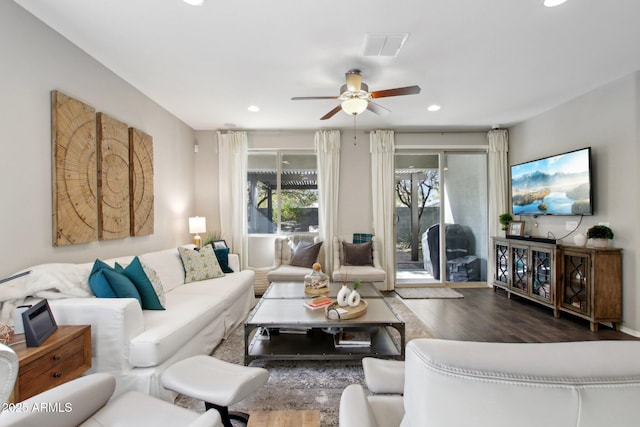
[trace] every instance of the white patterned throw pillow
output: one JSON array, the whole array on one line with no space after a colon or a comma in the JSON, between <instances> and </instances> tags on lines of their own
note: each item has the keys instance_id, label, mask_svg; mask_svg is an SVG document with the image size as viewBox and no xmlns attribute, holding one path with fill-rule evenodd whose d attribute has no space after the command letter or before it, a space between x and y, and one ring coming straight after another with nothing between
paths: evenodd
<instances>
[{"instance_id":1,"label":"white patterned throw pillow","mask_svg":"<svg viewBox=\"0 0 640 427\"><path fill-rule=\"evenodd\" d=\"M155 291L162 306L166 308L166 300L164 288L158 274L154 269L143 262L141 262L142 267L144 272L151 283L153 288Z\"/></svg>"},{"instance_id":2,"label":"white patterned throw pillow","mask_svg":"<svg viewBox=\"0 0 640 427\"><path fill-rule=\"evenodd\" d=\"M178 248L185 271L185 283L225 276L219 264L212 246L208 244L198 251L181 247Z\"/></svg>"}]
</instances>

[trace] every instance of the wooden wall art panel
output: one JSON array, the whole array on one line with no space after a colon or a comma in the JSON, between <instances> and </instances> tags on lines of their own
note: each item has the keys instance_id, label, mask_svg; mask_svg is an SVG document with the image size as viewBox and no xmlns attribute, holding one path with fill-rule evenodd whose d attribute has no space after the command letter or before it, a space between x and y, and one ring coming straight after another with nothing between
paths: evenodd
<instances>
[{"instance_id":1,"label":"wooden wall art panel","mask_svg":"<svg viewBox=\"0 0 640 427\"><path fill-rule=\"evenodd\" d=\"M129 156L129 146L128 125L113 118L103 113L97 113L98 153L98 231L99 239L104 240L123 238L130 235Z\"/></svg>"},{"instance_id":2,"label":"wooden wall art panel","mask_svg":"<svg viewBox=\"0 0 640 427\"><path fill-rule=\"evenodd\" d=\"M135 128L129 128L130 150L130 202L131 236L140 236L153 234L154 230L154 195L153 172L153 141L151 136Z\"/></svg>"},{"instance_id":3,"label":"wooden wall art panel","mask_svg":"<svg viewBox=\"0 0 640 427\"><path fill-rule=\"evenodd\" d=\"M58 91L51 91L52 159L52 212L53 246L61 246L96 241L98 236L97 209L96 148L96 120L95 109Z\"/></svg>"}]
</instances>

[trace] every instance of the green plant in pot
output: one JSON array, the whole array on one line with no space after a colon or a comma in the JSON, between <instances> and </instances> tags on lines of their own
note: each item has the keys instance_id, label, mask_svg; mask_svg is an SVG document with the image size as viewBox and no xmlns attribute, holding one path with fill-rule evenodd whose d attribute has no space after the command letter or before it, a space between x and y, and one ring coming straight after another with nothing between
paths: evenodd
<instances>
[{"instance_id":1,"label":"green plant in pot","mask_svg":"<svg viewBox=\"0 0 640 427\"><path fill-rule=\"evenodd\" d=\"M504 213L499 216L499 221L502 226L501 230L505 231L508 230L508 226L511 221L513 221L513 216L509 213Z\"/></svg>"},{"instance_id":2,"label":"green plant in pot","mask_svg":"<svg viewBox=\"0 0 640 427\"><path fill-rule=\"evenodd\" d=\"M610 228L606 226L602 225L595 225L588 229L587 234L587 238L591 240L591 245L595 247L607 247L609 240L613 239L614 234Z\"/></svg>"}]
</instances>

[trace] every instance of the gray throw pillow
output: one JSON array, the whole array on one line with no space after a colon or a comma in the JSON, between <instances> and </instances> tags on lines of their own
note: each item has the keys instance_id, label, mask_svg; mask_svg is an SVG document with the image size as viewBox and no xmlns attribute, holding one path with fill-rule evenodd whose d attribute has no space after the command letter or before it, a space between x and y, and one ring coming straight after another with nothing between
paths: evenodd
<instances>
[{"instance_id":1,"label":"gray throw pillow","mask_svg":"<svg viewBox=\"0 0 640 427\"><path fill-rule=\"evenodd\" d=\"M372 243L371 241L364 243L353 243L343 242L343 247L344 265L357 266L373 266Z\"/></svg>"},{"instance_id":2,"label":"gray throw pillow","mask_svg":"<svg viewBox=\"0 0 640 427\"><path fill-rule=\"evenodd\" d=\"M300 241L294 250L290 265L295 266L310 268L312 268L312 265L316 262L322 243L322 242L315 243Z\"/></svg>"}]
</instances>

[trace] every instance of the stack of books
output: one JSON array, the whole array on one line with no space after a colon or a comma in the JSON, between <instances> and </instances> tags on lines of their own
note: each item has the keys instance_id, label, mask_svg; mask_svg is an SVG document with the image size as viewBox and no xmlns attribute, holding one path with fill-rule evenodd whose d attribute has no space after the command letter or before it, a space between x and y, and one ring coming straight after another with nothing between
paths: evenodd
<instances>
[{"instance_id":1,"label":"stack of books","mask_svg":"<svg viewBox=\"0 0 640 427\"><path fill-rule=\"evenodd\" d=\"M334 336L334 340L335 348L356 348L371 347L371 336L368 330L364 329L347 329L339 333Z\"/></svg>"},{"instance_id":2,"label":"stack of books","mask_svg":"<svg viewBox=\"0 0 640 427\"><path fill-rule=\"evenodd\" d=\"M313 310L325 307L326 306L331 304L332 302L331 298L330 298L326 296L320 296L308 299L304 300L304 305L308 308L312 309Z\"/></svg>"}]
</instances>

